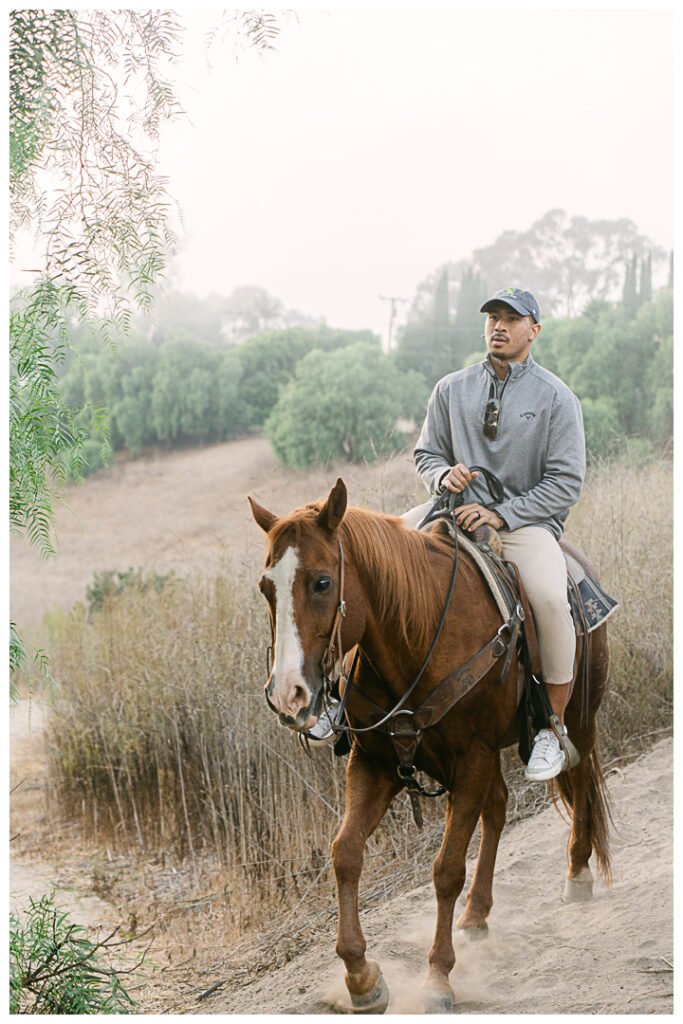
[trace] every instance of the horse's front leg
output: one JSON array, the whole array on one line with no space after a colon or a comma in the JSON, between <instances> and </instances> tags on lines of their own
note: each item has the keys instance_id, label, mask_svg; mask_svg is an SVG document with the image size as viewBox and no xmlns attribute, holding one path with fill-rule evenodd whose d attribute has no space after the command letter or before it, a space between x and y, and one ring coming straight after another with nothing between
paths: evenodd
<instances>
[{"instance_id":1,"label":"horse's front leg","mask_svg":"<svg viewBox=\"0 0 683 1024\"><path fill-rule=\"evenodd\" d=\"M486 920L493 904L492 891L493 876L500 837L505 823L508 791L501 771L500 752L495 754L495 768L481 814L481 840L474 878L467 896L466 908L456 924L456 928L466 930L471 937L481 937L487 930Z\"/></svg>"},{"instance_id":2,"label":"horse's front leg","mask_svg":"<svg viewBox=\"0 0 683 1024\"><path fill-rule=\"evenodd\" d=\"M338 934L336 951L346 966L346 983L355 1012L383 1013L388 1002L388 992L377 963L365 959L366 943L361 929L358 910L358 888L366 842L383 817L400 784L396 776L372 763L354 746L349 759L346 775L346 808L341 828L332 845L332 858L338 887Z\"/></svg>"},{"instance_id":3,"label":"horse's front leg","mask_svg":"<svg viewBox=\"0 0 683 1024\"><path fill-rule=\"evenodd\" d=\"M464 757L457 761L454 784L449 794L445 832L440 850L433 867L433 877L437 900L437 920L434 941L429 954L429 971L424 987L429 993L427 1009L434 1012L452 1012L455 1004L455 996L448 977L455 963L452 933L454 906L465 882L467 849L478 818L490 787L492 774L495 770L495 753L482 745L472 744Z\"/></svg>"}]
</instances>

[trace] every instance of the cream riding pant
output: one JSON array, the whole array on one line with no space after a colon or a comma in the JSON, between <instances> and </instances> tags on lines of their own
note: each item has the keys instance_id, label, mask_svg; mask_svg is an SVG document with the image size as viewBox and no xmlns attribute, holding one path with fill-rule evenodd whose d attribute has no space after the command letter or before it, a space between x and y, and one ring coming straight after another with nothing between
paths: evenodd
<instances>
[{"instance_id":1,"label":"cream riding pant","mask_svg":"<svg viewBox=\"0 0 683 1024\"><path fill-rule=\"evenodd\" d=\"M576 643L575 632L567 595L567 570L564 556L558 542L549 530L538 526L524 526L513 531L499 530L498 534L502 542L504 559L516 563L532 610L537 633L542 675L545 683L558 685L569 683L573 678Z\"/></svg>"},{"instance_id":2,"label":"cream riding pant","mask_svg":"<svg viewBox=\"0 0 683 1024\"><path fill-rule=\"evenodd\" d=\"M574 626L567 597L567 571L565 559L558 542L550 531L541 526L524 526L513 531L501 530L497 532L502 542L504 559L514 562L517 566L532 609L537 635L543 680L549 684L561 685L568 683L573 679L576 642ZM407 511L402 517L407 527L416 529L433 505L430 501Z\"/></svg>"}]
</instances>

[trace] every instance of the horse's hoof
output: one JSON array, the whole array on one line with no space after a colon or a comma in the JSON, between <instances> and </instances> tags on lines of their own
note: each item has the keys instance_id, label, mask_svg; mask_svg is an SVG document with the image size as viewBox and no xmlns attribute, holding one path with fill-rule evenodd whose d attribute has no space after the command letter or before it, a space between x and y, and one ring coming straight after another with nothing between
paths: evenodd
<instances>
[{"instance_id":1,"label":"horse's hoof","mask_svg":"<svg viewBox=\"0 0 683 1024\"><path fill-rule=\"evenodd\" d=\"M368 993L357 994L350 992L351 1002L351 1012L354 1014L384 1014L389 1000L389 992L381 971L373 988Z\"/></svg>"},{"instance_id":2,"label":"horse's hoof","mask_svg":"<svg viewBox=\"0 0 683 1024\"><path fill-rule=\"evenodd\" d=\"M456 926L462 935L466 936L468 941L474 942L479 941L488 937L488 926L485 921L483 924L472 926L456 924Z\"/></svg>"},{"instance_id":3,"label":"horse's hoof","mask_svg":"<svg viewBox=\"0 0 683 1024\"><path fill-rule=\"evenodd\" d=\"M437 986L428 983L424 983L421 987L424 991L424 1004L425 1008L424 1012L428 1014L440 1014L453 1013L455 1010L455 997L450 985L446 984Z\"/></svg>"},{"instance_id":4,"label":"horse's hoof","mask_svg":"<svg viewBox=\"0 0 683 1024\"><path fill-rule=\"evenodd\" d=\"M425 1014L449 1014L455 1012L455 1002L454 998L446 993L439 993L435 992L425 996Z\"/></svg>"},{"instance_id":5,"label":"horse's hoof","mask_svg":"<svg viewBox=\"0 0 683 1024\"><path fill-rule=\"evenodd\" d=\"M582 902L591 901L593 894L593 879L590 869L585 869L581 874L575 877L568 877L565 882L565 886L563 896L563 902L568 903Z\"/></svg>"}]
</instances>

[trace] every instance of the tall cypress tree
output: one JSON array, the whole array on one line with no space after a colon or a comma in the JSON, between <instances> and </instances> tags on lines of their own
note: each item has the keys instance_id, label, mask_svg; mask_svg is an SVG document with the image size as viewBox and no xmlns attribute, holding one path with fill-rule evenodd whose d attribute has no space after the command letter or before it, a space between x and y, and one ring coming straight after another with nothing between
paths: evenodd
<instances>
[{"instance_id":1,"label":"tall cypress tree","mask_svg":"<svg viewBox=\"0 0 683 1024\"><path fill-rule=\"evenodd\" d=\"M638 293L638 307L652 298L652 255L650 251L647 256L642 259L640 265L640 285Z\"/></svg>"},{"instance_id":2,"label":"tall cypress tree","mask_svg":"<svg viewBox=\"0 0 683 1024\"><path fill-rule=\"evenodd\" d=\"M634 316L638 307L637 276L637 256L634 255L632 259L627 263L622 298L622 305L628 316Z\"/></svg>"},{"instance_id":3,"label":"tall cypress tree","mask_svg":"<svg viewBox=\"0 0 683 1024\"><path fill-rule=\"evenodd\" d=\"M454 334L455 364L457 368L461 368L469 357L479 348L483 349L480 339L482 329L480 307L489 296L479 271L475 271L473 267L468 267L463 273L458 300L456 317L453 330Z\"/></svg>"}]
</instances>

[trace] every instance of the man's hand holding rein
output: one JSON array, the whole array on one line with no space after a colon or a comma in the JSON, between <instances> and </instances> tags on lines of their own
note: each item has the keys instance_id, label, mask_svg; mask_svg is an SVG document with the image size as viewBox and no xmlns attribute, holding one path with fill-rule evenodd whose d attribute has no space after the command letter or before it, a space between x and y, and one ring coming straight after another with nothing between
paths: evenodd
<instances>
[{"instance_id":1,"label":"man's hand holding rein","mask_svg":"<svg viewBox=\"0 0 683 1024\"><path fill-rule=\"evenodd\" d=\"M494 511L486 508L479 503L467 503L460 507L456 514L456 521L461 528L471 530L483 525L488 525L497 530L505 526L503 519ZM446 472L441 480L441 486L455 493L460 493L467 487L469 483L479 475L477 471L471 471L464 463L458 463Z\"/></svg>"},{"instance_id":2,"label":"man's hand holding rein","mask_svg":"<svg viewBox=\"0 0 683 1024\"><path fill-rule=\"evenodd\" d=\"M470 482L479 475L476 471L470 471L466 465L461 462L456 465L451 467L441 478L440 485L455 493L460 493L468 486Z\"/></svg>"},{"instance_id":3,"label":"man's hand holding rein","mask_svg":"<svg viewBox=\"0 0 683 1024\"><path fill-rule=\"evenodd\" d=\"M502 529L505 525L503 520L496 512L476 503L469 503L462 506L457 510L455 518L459 526L466 530L472 530L483 525L488 525L497 530Z\"/></svg>"}]
</instances>

